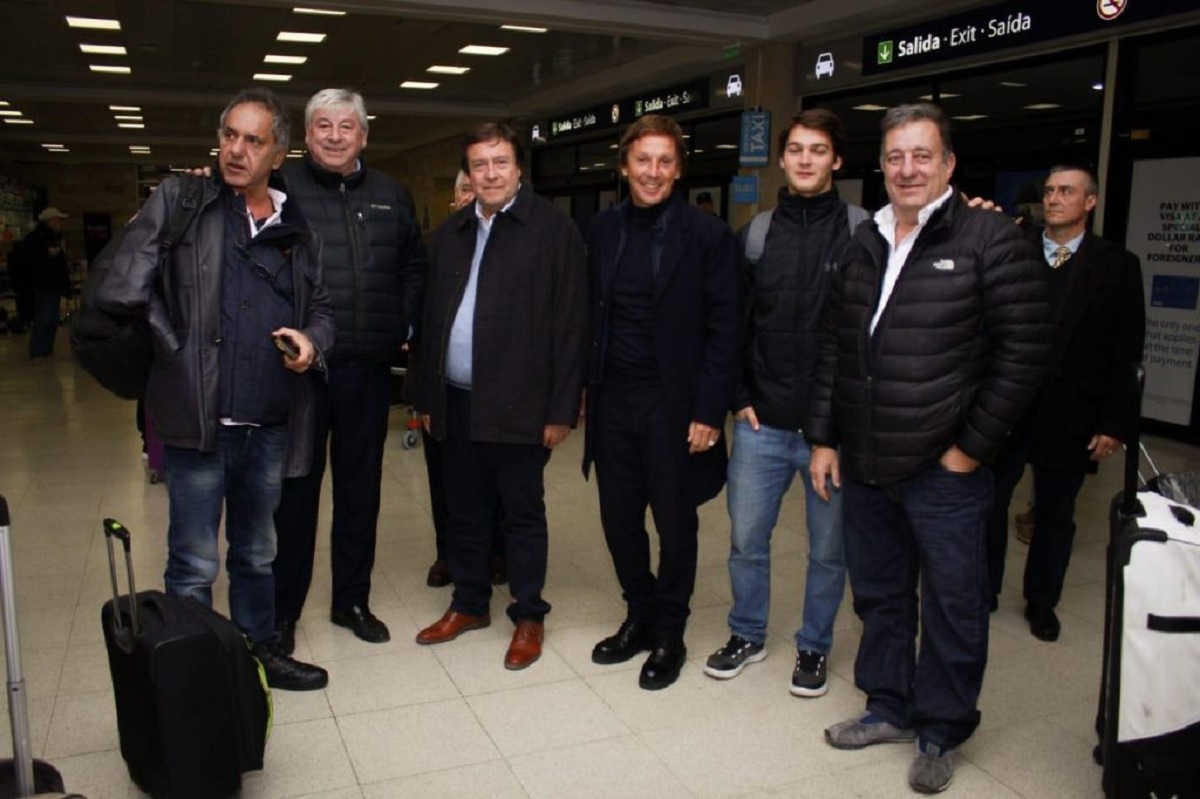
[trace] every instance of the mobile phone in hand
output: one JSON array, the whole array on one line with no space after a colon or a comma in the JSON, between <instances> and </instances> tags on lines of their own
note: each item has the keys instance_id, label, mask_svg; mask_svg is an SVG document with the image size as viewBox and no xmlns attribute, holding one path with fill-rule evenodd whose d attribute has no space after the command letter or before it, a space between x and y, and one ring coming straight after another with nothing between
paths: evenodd
<instances>
[{"instance_id":1,"label":"mobile phone in hand","mask_svg":"<svg viewBox=\"0 0 1200 799\"><path fill-rule=\"evenodd\" d=\"M300 353L298 349L289 337L282 335L272 337L276 347L288 357L292 359L297 359Z\"/></svg>"}]
</instances>

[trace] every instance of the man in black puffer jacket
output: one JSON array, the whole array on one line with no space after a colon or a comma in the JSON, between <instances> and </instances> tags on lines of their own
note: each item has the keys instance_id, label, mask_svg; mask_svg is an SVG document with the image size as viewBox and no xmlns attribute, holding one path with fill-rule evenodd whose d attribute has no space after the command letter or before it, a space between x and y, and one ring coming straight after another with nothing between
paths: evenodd
<instances>
[{"instance_id":1,"label":"man in black puffer jacket","mask_svg":"<svg viewBox=\"0 0 1200 799\"><path fill-rule=\"evenodd\" d=\"M275 563L277 624L285 647L294 646L295 629L311 583L320 491L328 442L333 479L331 550L333 581L331 620L367 642L380 643L390 639L386 625L371 613L368 602L374 558L384 450L390 401L390 368L419 321L427 262L409 193L389 175L365 166L360 155L367 142L368 122L362 96L346 89L325 89L312 96L304 112L308 154L304 161L288 163L283 170L290 191L322 239L322 264L338 330L328 367L328 384L319 391L314 465L308 477L286 481L275 520L279 533L279 551Z\"/></svg>"},{"instance_id":2,"label":"man in black puffer jacket","mask_svg":"<svg viewBox=\"0 0 1200 799\"><path fill-rule=\"evenodd\" d=\"M968 208L949 184L955 164L946 118L936 106L923 104L895 107L884 115L881 157L890 204L876 214L874 224L860 227L845 255L840 282L831 295L807 434L814 448L810 470L815 489L826 497L829 479L843 490L846 560L863 632L855 668L856 685L868 695L866 713L824 731L830 745L851 750L878 743L918 740L918 751L907 776L912 789L932 793L946 788L953 774L952 752L972 734L979 721L977 702L987 658L989 607L985 529L992 496L991 462L1037 389L1049 350L1048 292L1037 256L1016 226L996 213ZM915 651L919 617L921 652Z\"/></svg>"}]
</instances>

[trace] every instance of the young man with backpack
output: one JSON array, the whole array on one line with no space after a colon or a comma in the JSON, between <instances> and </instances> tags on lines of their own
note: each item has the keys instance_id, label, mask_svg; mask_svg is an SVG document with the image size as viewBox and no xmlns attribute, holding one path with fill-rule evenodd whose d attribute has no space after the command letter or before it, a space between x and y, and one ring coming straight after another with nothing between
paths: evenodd
<instances>
[{"instance_id":1,"label":"young man with backpack","mask_svg":"<svg viewBox=\"0 0 1200 799\"><path fill-rule=\"evenodd\" d=\"M826 660L832 644L833 625L844 591L846 569L843 551L840 492L834 492L828 502L818 497L807 474L811 452L801 430L807 418L821 311L840 253L856 225L869 217L865 210L842 200L833 185L833 175L842 165L848 137L839 118L825 109L809 109L794 116L779 134L779 164L786 181L775 209L760 214L740 232L744 255L744 370L734 404L735 420L726 498L732 525L729 570L734 601L729 616L730 640L708 658L704 673L721 680L736 677L747 664L764 660L770 596L770 544L783 497L798 473L805 486L809 548L802 627L796 632L797 659L790 690L795 696L816 697L827 692Z\"/></svg>"}]
</instances>

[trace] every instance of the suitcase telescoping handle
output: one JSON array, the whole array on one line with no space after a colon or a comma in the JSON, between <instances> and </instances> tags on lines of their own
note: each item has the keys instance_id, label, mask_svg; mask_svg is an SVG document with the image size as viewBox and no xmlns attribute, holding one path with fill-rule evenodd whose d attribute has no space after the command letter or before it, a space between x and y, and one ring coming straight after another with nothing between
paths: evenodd
<instances>
[{"instance_id":1,"label":"suitcase telescoping handle","mask_svg":"<svg viewBox=\"0 0 1200 799\"><path fill-rule=\"evenodd\" d=\"M134 577L130 551L130 533L122 524L111 518L107 518L102 522L107 548L113 592L113 620L116 631L121 632L124 628L120 611L118 582L113 538L120 540L123 548L129 584L129 601L132 635L136 638L139 633L138 615Z\"/></svg>"},{"instance_id":2,"label":"suitcase telescoping handle","mask_svg":"<svg viewBox=\"0 0 1200 799\"><path fill-rule=\"evenodd\" d=\"M10 515L6 499L0 494L0 607L3 615L4 643L8 674L7 689L13 748L13 770L15 774L17 791L16 796L32 796L34 792L33 752L29 729L29 720L24 678L20 655L20 648L15 601L14 573L10 545Z\"/></svg>"}]
</instances>

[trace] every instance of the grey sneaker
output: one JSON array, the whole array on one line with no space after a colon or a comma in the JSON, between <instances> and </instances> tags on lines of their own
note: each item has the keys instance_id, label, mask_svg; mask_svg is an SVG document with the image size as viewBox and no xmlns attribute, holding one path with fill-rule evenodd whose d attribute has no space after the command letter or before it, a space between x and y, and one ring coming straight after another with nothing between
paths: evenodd
<instances>
[{"instance_id":1,"label":"grey sneaker","mask_svg":"<svg viewBox=\"0 0 1200 799\"><path fill-rule=\"evenodd\" d=\"M797 655L796 664L793 673L790 693L794 696L812 698L824 695L828 691L826 660L826 655L812 650L800 650Z\"/></svg>"},{"instance_id":2,"label":"grey sneaker","mask_svg":"<svg viewBox=\"0 0 1200 799\"><path fill-rule=\"evenodd\" d=\"M734 634L723 647L708 657L703 672L709 676L718 679L730 679L739 675L747 664L759 662L765 659L767 653L764 646L746 640Z\"/></svg>"},{"instance_id":3,"label":"grey sneaker","mask_svg":"<svg viewBox=\"0 0 1200 799\"><path fill-rule=\"evenodd\" d=\"M953 750L943 750L936 744L918 742L917 754L910 766L908 776L910 787L917 792L929 794L938 793L948 788L952 780L954 771L953 758Z\"/></svg>"},{"instance_id":4,"label":"grey sneaker","mask_svg":"<svg viewBox=\"0 0 1200 799\"><path fill-rule=\"evenodd\" d=\"M874 719L868 711L855 718L833 725L825 730L825 736L828 743L835 748L852 750L861 749L874 744L885 743L903 743L912 741L917 737L913 729L900 728L885 721Z\"/></svg>"}]
</instances>

